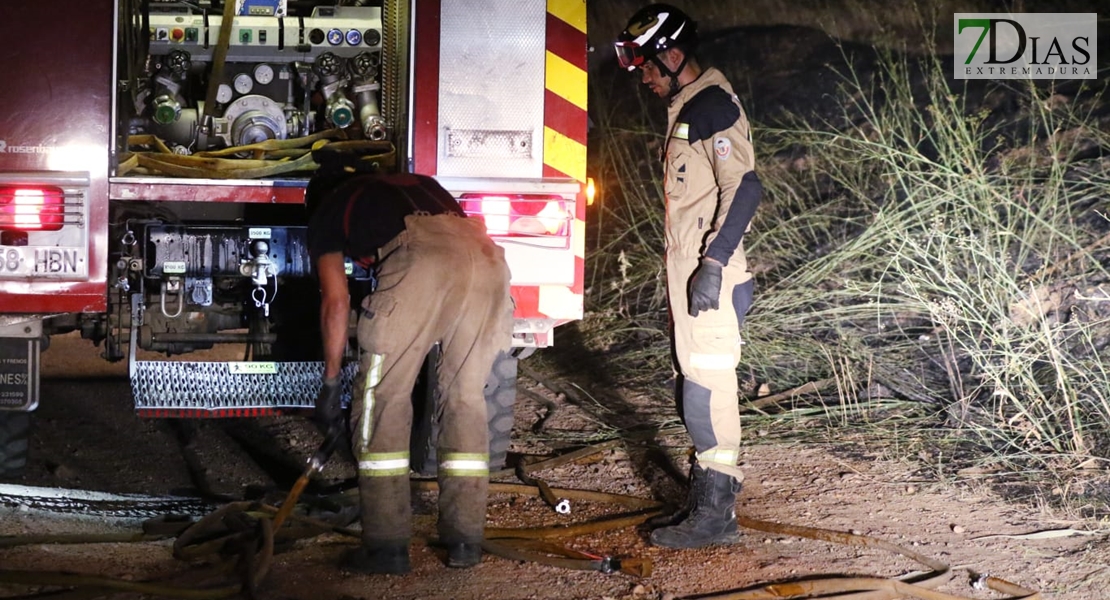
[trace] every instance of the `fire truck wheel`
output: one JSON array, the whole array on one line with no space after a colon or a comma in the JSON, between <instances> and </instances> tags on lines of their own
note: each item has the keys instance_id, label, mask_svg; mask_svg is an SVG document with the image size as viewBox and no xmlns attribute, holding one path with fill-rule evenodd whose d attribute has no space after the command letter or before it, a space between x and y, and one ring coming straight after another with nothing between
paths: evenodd
<instances>
[{"instance_id":1,"label":"fire truck wheel","mask_svg":"<svg viewBox=\"0 0 1110 600\"><path fill-rule=\"evenodd\" d=\"M485 395L490 440L490 467L491 471L503 468L506 461L514 423L514 407L516 399L516 389L518 358L509 353L500 353L486 382Z\"/></svg>"},{"instance_id":2,"label":"fire truck wheel","mask_svg":"<svg viewBox=\"0 0 1110 600\"><path fill-rule=\"evenodd\" d=\"M30 413L18 412L6 412L0 411L0 479L7 479L17 477L22 473L27 461L30 424Z\"/></svg>"},{"instance_id":3,"label":"fire truck wheel","mask_svg":"<svg viewBox=\"0 0 1110 600\"><path fill-rule=\"evenodd\" d=\"M513 407L516 399L517 357L510 353L500 353L487 379L484 391L490 440L490 471L501 469L506 462L514 421ZM433 361L439 357L430 355L424 371L414 390L414 416L412 436L410 442L411 464L413 469L422 475L429 476L436 474L436 452L435 443L439 430L439 423L432 417L436 400L427 383L434 380Z\"/></svg>"}]
</instances>

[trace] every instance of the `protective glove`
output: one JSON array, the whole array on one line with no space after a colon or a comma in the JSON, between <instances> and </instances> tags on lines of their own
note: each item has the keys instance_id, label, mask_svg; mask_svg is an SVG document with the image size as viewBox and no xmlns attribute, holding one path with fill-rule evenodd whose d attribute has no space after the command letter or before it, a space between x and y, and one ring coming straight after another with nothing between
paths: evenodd
<instances>
[{"instance_id":1,"label":"protective glove","mask_svg":"<svg viewBox=\"0 0 1110 600\"><path fill-rule=\"evenodd\" d=\"M315 402L315 409L313 417L313 421L321 431L327 433L334 429L343 429L344 417L341 402L341 386L339 377L322 379L322 384Z\"/></svg>"},{"instance_id":2,"label":"protective glove","mask_svg":"<svg viewBox=\"0 0 1110 600\"><path fill-rule=\"evenodd\" d=\"M702 260L699 267L695 272L691 281L690 292L689 313L692 317L696 317L700 311L715 310L719 308L719 299L722 282L722 265L716 262L708 260Z\"/></svg>"}]
</instances>

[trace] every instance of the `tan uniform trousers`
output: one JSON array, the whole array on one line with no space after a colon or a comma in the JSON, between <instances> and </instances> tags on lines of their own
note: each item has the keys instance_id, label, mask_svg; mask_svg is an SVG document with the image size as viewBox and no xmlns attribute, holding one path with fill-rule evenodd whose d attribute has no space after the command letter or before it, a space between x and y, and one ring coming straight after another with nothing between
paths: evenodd
<instances>
[{"instance_id":1,"label":"tan uniform trousers","mask_svg":"<svg viewBox=\"0 0 1110 600\"><path fill-rule=\"evenodd\" d=\"M407 541L412 534L409 471L409 441L413 415L411 393L426 356L435 343L442 343L437 383L441 424L437 448L439 491L439 536L444 543L477 542L483 538L488 490L488 427L483 388L497 354L510 346L513 311L509 288L509 271L502 249L490 240L481 221L452 215L409 215L405 220L407 229L379 252L378 286L367 302L358 326L358 340L363 353L352 406L351 425L354 455L358 458L363 540L367 545Z\"/></svg>"},{"instance_id":2,"label":"tan uniform trousers","mask_svg":"<svg viewBox=\"0 0 1110 600\"><path fill-rule=\"evenodd\" d=\"M743 481L743 473L737 466L741 437L741 426L739 417L737 367L741 357L740 327L752 300L753 283L744 260L734 260L722 269L722 283L718 310L700 311L696 318L689 315L689 283L700 259L677 256L668 253L666 265L669 299L673 324L674 352L679 371L680 393L683 420L695 447L698 464L705 468L717 470Z\"/></svg>"}]
</instances>

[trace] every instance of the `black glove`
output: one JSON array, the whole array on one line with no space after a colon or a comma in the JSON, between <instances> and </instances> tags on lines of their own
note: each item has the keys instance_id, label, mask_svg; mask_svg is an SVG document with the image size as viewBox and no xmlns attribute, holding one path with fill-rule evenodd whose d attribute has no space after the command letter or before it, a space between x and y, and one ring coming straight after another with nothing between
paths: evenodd
<instances>
[{"instance_id":1,"label":"black glove","mask_svg":"<svg viewBox=\"0 0 1110 600\"><path fill-rule=\"evenodd\" d=\"M313 417L313 421L322 432L328 432L333 429L343 427L344 417L341 402L341 385L339 376L329 379L323 379L315 404L315 409Z\"/></svg>"},{"instance_id":2,"label":"black glove","mask_svg":"<svg viewBox=\"0 0 1110 600\"><path fill-rule=\"evenodd\" d=\"M695 272L691 281L690 288L689 314L695 318L700 311L714 310L719 308L719 299L722 282L722 265L712 261L702 260L699 267Z\"/></svg>"}]
</instances>

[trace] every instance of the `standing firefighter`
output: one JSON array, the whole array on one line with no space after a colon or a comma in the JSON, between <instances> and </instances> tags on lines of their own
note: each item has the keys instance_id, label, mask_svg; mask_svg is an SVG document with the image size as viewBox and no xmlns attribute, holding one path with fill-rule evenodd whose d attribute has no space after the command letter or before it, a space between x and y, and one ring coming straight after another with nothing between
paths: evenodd
<instances>
[{"instance_id":1,"label":"standing firefighter","mask_svg":"<svg viewBox=\"0 0 1110 600\"><path fill-rule=\"evenodd\" d=\"M634 14L614 45L620 65L630 71L640 70L642 82L661 97L669 99L665 162L666 224L666 266L678 387L685 424L695 446L696 459L692 468L687 512L674 524L652 531L651 542L664 547L685 548L737 542L739 537L734 508L744 475L737 465L741 437L736 369L740 358L740 328L753 299L753 281L741 243L761 198L762 188L754 169L754 154L748 122L739 101L724 76L716 68L701 69L695 57L696 23L676 7L653 3Z\"/></svg>"},{"instance_id":2,"label":"standing firefighter","mask_svg":"<svg viewBox=\"0 0 1110 600\"><path fill-rule=\"evenodd\" d=\"M378 285L363 303L357 330L361 359L349 420L354 455L357 459L361 508L362 546L346 560L345 568L368 573L404 573L410 571L409 544L412 535L409 472L409 436L413 419L411 393L426 356L436 343L442 344L437 384L440 395L441 429L438 437L439 539L447 548L447 566L467 568L480 562L488 493L489 443L483 387L497 354L508 347L512 326L512 305L509 293L509 272L502 249L491 241L481 220L467 218L453 197L430 177L409 174L344 176L322 156L322 172L313 179L306 194L311 212L307 239L322 291L321 323L325 362L324 382L316 405L318 423L326 427L342 427L339 376L347 342L350 301L343 257L373 268Z\"/></svg>"}]
</instances>

